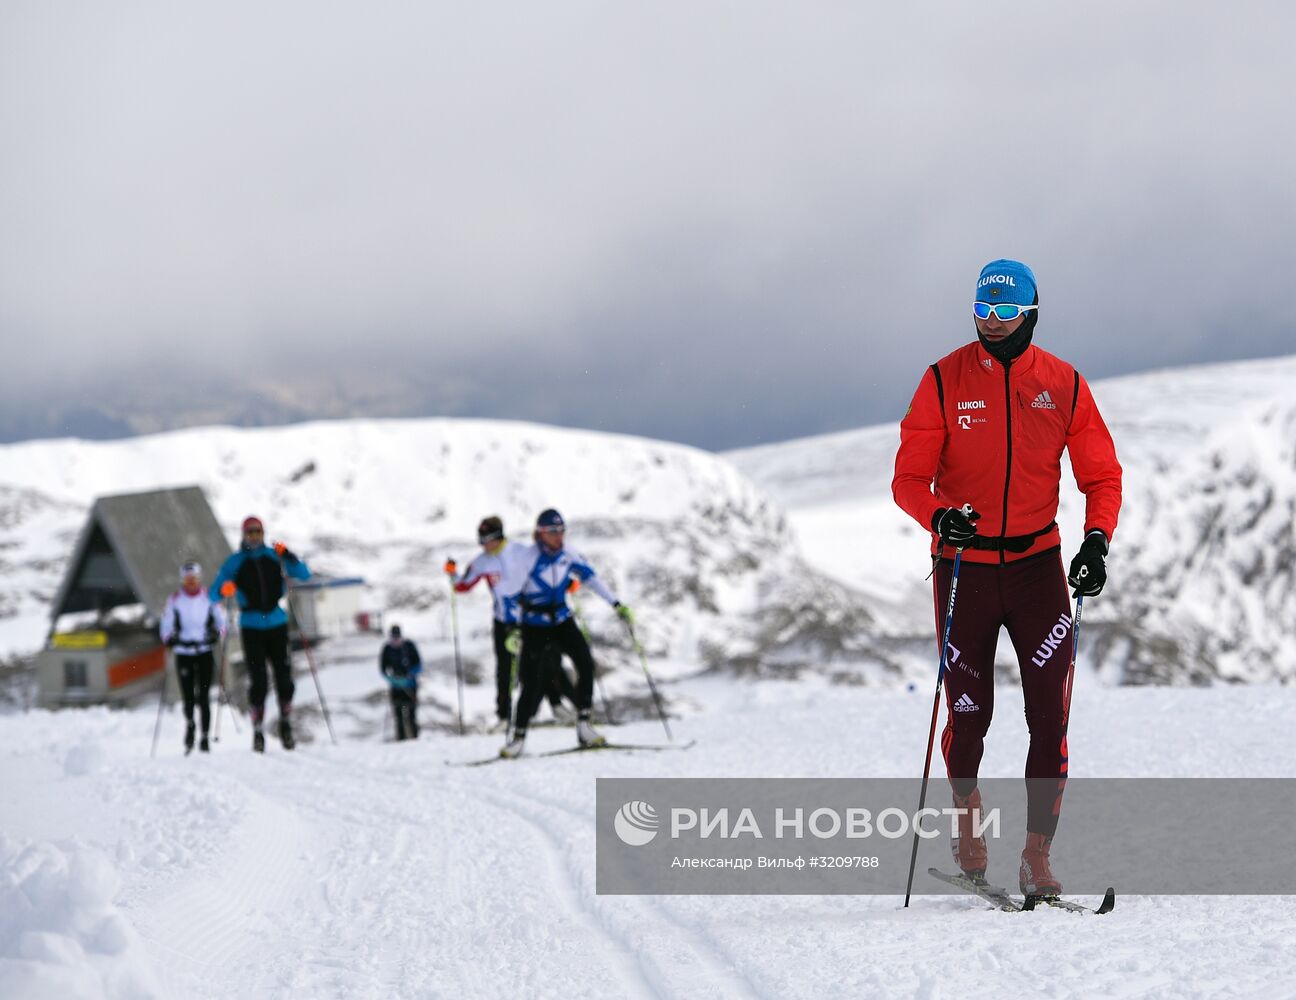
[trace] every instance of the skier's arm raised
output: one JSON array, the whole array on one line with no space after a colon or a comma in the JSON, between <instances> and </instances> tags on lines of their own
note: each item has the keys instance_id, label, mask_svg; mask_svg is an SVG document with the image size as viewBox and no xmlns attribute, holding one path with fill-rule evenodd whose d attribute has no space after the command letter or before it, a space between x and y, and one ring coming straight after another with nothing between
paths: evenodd
<instances>
[{"instance_id":1,"label":"skier's arm raised","mask_svg":"<svg viewBox=\"0 0 1296 1000\"><path fill-rule=\"evenodd\" d=\"M486 579L489 585L499 578L501 571L498 559L493 555L480 555L471 561L461 577L453 581L454 590L459 593L465 593L471 590L481 579ZM448 573L453 576L455 564L453 560L448 560L446 566Z\"/></svg>"},{"instance_id":2,"label":"skier's arm raised","mask_svg":"<svg viewBox=\"0 0 1296 1000\"><path fill-rule=\"evenodd\" d=\"M282 542L275 542L274 550L286 574L296 580L305 581L309 579L311 574L306 564Z\"/></svg>"}]
</instances>

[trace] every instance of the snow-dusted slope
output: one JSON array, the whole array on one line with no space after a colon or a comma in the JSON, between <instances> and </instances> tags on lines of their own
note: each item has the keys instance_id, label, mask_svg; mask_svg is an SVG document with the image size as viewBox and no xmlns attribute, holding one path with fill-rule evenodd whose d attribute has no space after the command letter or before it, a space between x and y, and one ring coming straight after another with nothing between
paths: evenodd
<instances>
[{"instance_id":1,"label":"snow-dusted slope","mask_svg":"<svg viewBox=\"0 0 1296 1000\"><path fill-rule=\"evenodd\" d=\"M1092 388L1113 434L1125 472L1125 501L1110 559L1108 590L1086 607L1082 658L1100 667L1107 679L1125 682L1296 679L1296 362L1291 357L1171 370L1096 382ZM925 532L893 504L889 489L899 432L895 424L728 453L727 457L786 508L808 561L878 598L896 597L889 621L897 631L931 632ZM1066 560L1080 541L1083 504L1064 466L1062 524Z\"/></svg>"},{"instance_id":2,"label":"snow-dusted slope","mask_svg":"<svg viewBox=\"0 0 1296 1000\"><path fill-rule=\"evenodd\" d=\"M849 681L881 682L930 673L931 617L925 532L894 505L888 490L898 430L890 425L716 456L682 446L612 435L494 421L410 420L319 423L284 428L191 430L110 443L40 442L0 447L0 656L29 652L44 638L48 602L87 507L95 495L195 482L203 486L232 539L243 516L255 512L320 571L363 575L376 586L374 601L432 644L449 640L450 617L441 561L474 555L473 528L483 514L497 512L521 539L540 508L557 505L572 523L569 543L589 555L640 616L648 649L669 675L718 664L744 673L793 675L809 668ZM1296 599L1293 595L1296 409L1296 357L1171 371L1099 382L1094 386L1126 470L1126 501L1110 561L1111 585L1088 609L1081 658L1111 681L1296 678ZM584 597L585 611L617 686L640 674L624 635L596 598ZM460 619L469 659L487 660L485 595L463 598ZM1067 557L1078 543L1082 505L1064 477L1062 524Z\"/></svg>"},{"instance_id":3,"label":"snow-dusted slope","mask_svg":"<svg viewBox=\"0 0 1296 1000\"><path fill-rule=\"evenodd\" d=\"M719 664L792 670L836 656L852 668L881 662L889 675L900 668L869 650L871 618L859 595L801 562L780 510L724 459L688 447L621 436L504 422L437 419L319 423L276 429L202 429L103 443L64 440L0 447L0 553L5 562L0 588L0 646L14 653L34 650L44 638L48 603L87 508L96 495L192 483L202 485L231 540L247 513L261 515L271 537L285 540L318 571L363 575L376 587L375 602L420 640L449 639L448 589L440 566L448 555L464 563L476 553L475 526L484 514L500 513L514 538L527 540L537 512L554 505L571 524L568 544L589 556L616 591L639 612L645 644L669 673ZM643 680L620 625L593 595L584 596L585 612L608 666ZM487 660L488 603L481 589L460 600L460 619L469 657Z\"/></svg>"}]
</instances>

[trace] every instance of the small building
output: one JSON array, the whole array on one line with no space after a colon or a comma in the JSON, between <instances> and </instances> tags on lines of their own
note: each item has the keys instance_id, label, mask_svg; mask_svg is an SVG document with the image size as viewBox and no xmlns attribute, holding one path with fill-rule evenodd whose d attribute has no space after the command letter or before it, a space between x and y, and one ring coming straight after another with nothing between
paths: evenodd
<instances>
[{"instance_id":1,"label":"small building","mask_svg":"<svg viewBox=\"0 0 1296 1000\"><path fill-rule=\"evenodd\" d=\"M45 649L35 658L39 703L42 707L123 701L150 690L156 691L167 662L166 650L158 638L157 624L168 597L179 585L177 570L182 561L195 560L202 564L208 582L232 551L201 488L194 486L96 498L76 544L51 607L51 628Z\"/></svg>"},{"instance_id":2,"label":"small building","mask_svg":"<svg viewBox=\"0 0 1296 1000\"><path fill-rule=\"evenodd\" d=\"M306 636L311 642L364 632L381 630L381 614L367 609L368 589L363 578L357 577L336 578L316 574L304 582L294 581L291 588L293 621L296 631Z\"/></svg>"}]
</instances>

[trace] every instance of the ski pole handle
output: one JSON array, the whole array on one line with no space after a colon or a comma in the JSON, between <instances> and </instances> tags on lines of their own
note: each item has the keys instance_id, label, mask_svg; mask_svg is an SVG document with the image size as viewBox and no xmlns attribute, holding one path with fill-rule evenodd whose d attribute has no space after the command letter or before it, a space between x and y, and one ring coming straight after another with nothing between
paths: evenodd
<instances>
[{"instance_id":1,"label":"ski pole handle","mask_svg":"<svg viewBox=\"0 0 1296 1000\"><path fill-rule=\"evenodd\" d=\"M970 518L974 512L974 509L970 503L971 502L965 502L960 509L960 512L966 517ZM958 546L955 550L959 553L963 551L963 546Z\"/></svg>"}]
</instances>

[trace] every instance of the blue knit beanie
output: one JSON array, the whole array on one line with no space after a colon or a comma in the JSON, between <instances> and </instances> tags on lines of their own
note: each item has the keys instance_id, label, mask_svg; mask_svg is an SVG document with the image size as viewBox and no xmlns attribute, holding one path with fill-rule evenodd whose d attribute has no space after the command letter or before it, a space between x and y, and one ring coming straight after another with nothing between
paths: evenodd
<instances>
[{"instance_id":1,"label":"blue knit beanie","mask_svg":"<svg viewBox=\"0 0 1296 1000\"><path fill-rule=\"evenodd\" d=\"M1032 304L1036 299L1037 289L1035 276L1028 266L1018 261L1006 259L999 259L989 263L981 270L976 289L975 300L993 303L1011 303L1024 306Z\"/></svg>"},{"instance_id":2,"label":"blue knit beanie","mask_svg":"<svg viewBox=\"0 0 1296 1000\"><path fill-rule=\"evenodd\" d=\"M538 517L536 523L538 528L548 527L559 528L565 528L565 523L560 513L554 508L544 510Z\"/></svg>"}]
</instances>

